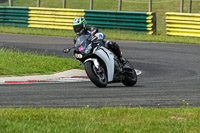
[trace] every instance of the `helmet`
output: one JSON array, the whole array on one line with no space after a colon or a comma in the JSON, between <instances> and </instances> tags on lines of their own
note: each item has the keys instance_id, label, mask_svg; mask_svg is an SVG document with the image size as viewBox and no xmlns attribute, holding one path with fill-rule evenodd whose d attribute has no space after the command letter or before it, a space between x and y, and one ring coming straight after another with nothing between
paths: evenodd
<instances>
[{"instance_id":1,"label":"helmet","mask_svg":"<svg viewBox=\"0 0 200 133\"><path fill-rule=\"evenodd\" d=\"M84 17L78 17L73 20L73 25L72 23L74 31L77 35L83 34L82 33L85 29L86 31L87 26L87 22Z\"/></svg>"}]
</instances>

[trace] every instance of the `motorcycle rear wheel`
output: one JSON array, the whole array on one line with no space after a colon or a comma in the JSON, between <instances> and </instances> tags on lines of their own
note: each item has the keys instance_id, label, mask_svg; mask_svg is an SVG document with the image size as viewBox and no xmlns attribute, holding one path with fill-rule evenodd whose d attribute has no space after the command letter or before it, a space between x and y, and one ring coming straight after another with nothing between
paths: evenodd
<instances>
[{"instance_id":1,"label":"motorcycle rear wheel","mask_svg":"<svg viewBox=\"0 0 200 133\"><path fill-rule=\"evenodd\" d=\"M94 84L98 87L102 88L107 86L108 82L107 75L105 70L103 66L101 66L100 64L99 69L97 69L92 61L89 61L84 64L85 66L85 70L89 78L92 82Z\"/></svg>"},{"instance_id":2,"label":"motorcycle rear wheel","mask_svg":"<svg viewBox=\"0 0 200 133\"><path fill-rule=\"evenodd\" d=\"M122 83L126 86L134 86L137 82L137 75L134 69L133 69L132 73L126 73L125 74L124 73L125 77L122 81Z\"/></svg>"}]
</instances>

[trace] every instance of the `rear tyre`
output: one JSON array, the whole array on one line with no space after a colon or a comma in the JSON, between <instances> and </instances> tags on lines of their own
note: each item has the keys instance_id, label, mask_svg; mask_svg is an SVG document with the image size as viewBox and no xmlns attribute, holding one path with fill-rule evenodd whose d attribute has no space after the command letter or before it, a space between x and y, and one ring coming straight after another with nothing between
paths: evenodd
<instances>
[{"instance_id":1,"label":"rear tyre","mask_svg":"<svg viewBox=\"0 0 200 133\"><path fill-rule=\"evenodd\" d=\"M126 86L132 86L136 84L137 82L137 75L134 69L133 69L132 73L125 73L124 75L125 77L122 81L122 83Z\"/></svg>"},{"instance_id":2,"label":"rear tyre","mask_svg":"<svg viewBox=\"0 0 200 133\"><path fill-rule=\"evenodd\" d=\"M108 83L107 75L104 67L100 65L99 68L100 69L97 69L92 61L89 61L85 63L85 68L87 75L92 82L98 87L103 88L101 87L106 87Z\"/></svg>"}]
</instances>

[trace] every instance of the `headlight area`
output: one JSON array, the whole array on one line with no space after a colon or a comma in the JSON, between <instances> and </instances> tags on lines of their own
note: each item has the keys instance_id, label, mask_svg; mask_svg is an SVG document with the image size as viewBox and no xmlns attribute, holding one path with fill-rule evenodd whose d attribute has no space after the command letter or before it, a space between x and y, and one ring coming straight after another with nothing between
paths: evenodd
<instances>
[{"instance_id":1,"label":"headlight area","mask_svg":"<svg viewBox=\"0 0 200 133\"><path fill-rule=\"evenodd\" d=\"M83 55L79 53L75 53L74 56L79 59L82 59L83 57Z\"/></svg>"}]
</instances>

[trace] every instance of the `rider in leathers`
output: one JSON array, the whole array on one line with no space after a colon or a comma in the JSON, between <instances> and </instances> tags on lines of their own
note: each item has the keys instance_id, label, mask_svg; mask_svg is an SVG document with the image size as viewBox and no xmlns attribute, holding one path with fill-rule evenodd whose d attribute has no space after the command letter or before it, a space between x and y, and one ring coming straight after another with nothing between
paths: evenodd
<instances>
[{"instance_id":1,"label":"rider in leathers","mask_svg":"<svg viewBox=\"0 0 200 133\"><path fill-rule=\"evenodd\" d=\"M78 17L74 19L73 23L73 27L74 31L76 34L76 36L74 40L74 44L75 44L78 37L82 35L87 35L91 34L96 37L97 37L97 40L102 41L104 46L109 49L112 50L113 53L118 57L119 61L123 64L125 64L125 60L122 56L122 53L119 46L116 42L108 41L104 41L105 37L105 34L101 32L99 32L97 28L93 27L87 27L87 23L84 17Z\"/></svg>"}]
</instances>

